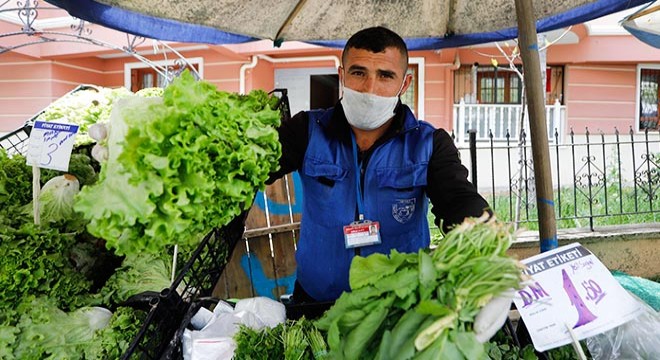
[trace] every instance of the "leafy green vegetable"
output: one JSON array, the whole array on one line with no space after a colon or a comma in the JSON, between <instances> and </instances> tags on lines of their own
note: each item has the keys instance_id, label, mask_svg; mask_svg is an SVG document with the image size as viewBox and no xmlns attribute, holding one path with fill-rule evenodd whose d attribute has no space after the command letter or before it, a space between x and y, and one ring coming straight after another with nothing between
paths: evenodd
<instances>
[{"instance_id":1,"label":"leafy green vegetable","mask_svg":"<svg viewBox=\"0 0 660 360\"><path fill-rule=\"evenodd\" d=\"M170 244L198 243L201 234L212 228L224 225L251 206L256 191L263 188L269 173L277 168L281 150L275 129L280 120L279 112L271 108L272 98L262 91L255 91L246 96L218 91L214 85L194 79L189 73L185 73L166 88L162 98L126 98L116 104L111 115L108 143L108 161L103 164L98 184L83 188L74 207L90 220L88 232L102 238L119 254L146 252L157 253Z\"/></svg>"},{"instance_id":2,"label":"leafy green vegetable","mask_svg":"<svg viewBox=\"0 0 660 360\"><path fill-rule=\"evenodd\" d=\"M141 97L162 97L164 92L164 88L155 87L152 87L148 88L144 88L139 90L134 94Z\"/></svg>"},{"instance_id":3,"label":"leafy green vegetable","mask_svg":"<svg viewBox=\"0 0 660 360\"><path fill-rule=\"evenodd\" d=\"M38 200L39 202L39 209L41 222L45 224L52 222L54 223L73 219L75 214L73 209L74 197L79 193L79 182L74 176L67 174L54 177L47 182L41 189ZM30 214L32 211L32 206L29 206Z\"/></svg>"},{"instance_id":4,"label":"leafy green vegetable","mask_svg":"<svg viewBox=\"0 0 660 360\"><path fill-rule=\"evenodd\" d=\"M131 342L135 338L146 318L146 313L129 307L119 307L113 314L107 327L95 333L94 337L90 343L85 345L83 350L86 359L119 359L126 351Z\"/></svg>"},{"instance_id":5,"label":"leafy green vegetable","mask_svg":"<svg viewBox=\"0 0 660 360\"><path fill-rule=\"evenodd\" d=\"M327 345L323 336L317 328L313 326L310 321L308 326L307 337L312 355L315 360L323 360L329 358L328 352Z\"/></svg>"},{"instance_id":6,"label":"leafy green vegetable","mask_svg":"<svg viewBox=\"0 0 660 360\"><path fill-rule=\"evenodd\" d=\"M74 236L63 234L56 230L43 227L39 227L28 221L24 223L18 228L4 227L0 226L0 286L0 313L11 310L22 301L41 295L49 297L56 305L66 309L76 305L79 296L88 293L91 283L85 276L77 271L67 255L75 242Z\"/></svg>"},{"instance_id":7,"label":"leafy green vegetable","mask_svg":"<svg viewBox=\"0 0 660 360\"><path fill-rule=\"evenodd\" d=\"M67 174L71 174L77 178L81 186L93 184L98 180L98 175L92 164L92 160L90 156L81 152L73 152L69 162L69 169L65 172L55 170L41 169L41 179L42 183L47 181L56 176ZM82 149L78 149L77 151L82 151Z\"/></svg>"},{"instance_id":8,"label":"leafy green vegetable","mask_svg":"<svg viewBox=\"0 0 660 360\"><path fill-rule=\"evenodd\" d=\"M146 317L146 313L126 307L120 307L113 313L105 309L96 307L83 307L67 313L59 309L54 302L44 296L22 304L21 315L19 320L15 326L6 326L0 327L0 354L3 359L80 359L95 360L118 359L127 350L130 343L135 337Z\"/></svg>"},{"instance_id":9,"label":"leafy green vegetable","mask_svg":"<svg viewBox=\"0 0 660 360\"><path fill-rule=\"evenodd\" d=\"M19 329L13 326L4 325L0 325L0 359L11 360L15 359L12 348L16 341L16 336L19 332Z\"/></svg>"},{"instance_id":10,"label":"leafy green vegetable","mask_svg":"<svg viewBox=\"0 0 660 360\"><path fill-rule=\"evenodd\" d=\"M127 255L121 265L109 279L101 290L100 294L104 304L119 304L134 295L147 291L152 291L159 292L171 285L171 267L163 258L149 254Z\"/></svg>"},{"instance_id":11,"label":"leafy green vegetable","mask_svg":"<svg viewBox=\"0 0 660 360\"><path fill-rule=\"evenodd\" d=\"M284 360L301 360L305 356L309 343L305 336L304 330L301 325L297 323L293 325L288 327L286 331L282 335L284 346Z\"/></svg>"},{"instance_id":12,"label":"leafy green vegetable","mask_svg":"<svg viewBox=\"0 0 660 360\"><path fill-rule=\"evenodd\" d=\"M390 255L374 254L364 258L355 256L349 272L351 293L343 293L333 306L315 324L319 329L328 331L330 354L336 359L479 359L487 357L483 345L478 342L472 328L477 313L493 297L508 289L521 287L522 275L520 264L505 254L512 240L511 230L504 224L482 218L468 220L445 235L443 240L432 250L423 249L416 253L404 254L392 251Z\"/></svg>"},{"instance_id":13,"label":"leafy green vegetable","mask_svg":"<svg viewBox=\"0 0 660 360\"><path fill-rule=\"evenodd\" d=\"M20 206L28 204L32 199L32 169L26 165L26 158L20 155L16 155L9 157L4 149L0 148L0 202L4 206Z\"/></svg>"},{"instance_id":14,"label":"leafy green vegetable","mask_svg":"<svg viewBox=\"0 0 660 360\"><path fill-rule=\"evenodd\" d=\"M69 313L63 312L53 302L46 298L38 298L31 302L28 312L22 316L17 326L20 330L14 351L14 355L20 359L39 359L43 358L66 359L83 359L83 346L93 340L96 331L105 328L109 323L112 313L106 309L91 307L83 307Z\"/></svg>"},{"instance_id":15,"label":"leafy green vegetable","mask_svg":"<svg viewBox=\"0 0 660 360\"><path fill-rule=\"evenodd\" d=\"M133 95L128 89L121 87L115 89L100 87L95 87L88 89L75 91L53 102L38 116L36 120L41 121L66 121L80 126L79 131L75 139L75 145L89 144L93 141L87 134L88 127L94 123L107 121L109 117L113 105L118 99Z\"/></svg>"},{"instance_id":16,"label":"leafy green vegetable","mask_svg":"<svg viewBox=\"0 0 660 360\"><path fill-rule=\"evenodd\" d=\"M234 353L234 359L251 360L266 360L275 359L298 360L317 360L334 359L327 352L327 346L322 334L318 330L310 321L303 317L297 321L289 320L272 328L266 327L257 331L242 324L238 332L233 336L237 346Z\"/></svg>"},{"instance_id":17,"label":"leafy green vegetable","mask_svg":"<svg viewBox=\"0 0 660 360\"><path fill-rule=\"evenodd\" d=\"M266 327L260 330L255 330L241 324L239 331L233 336L237 346L234 353L234 359L249 359L253 360L284 359L284 345L281 337L285 327L284 323L279 325L273 328Z\"/></svg>"}]
</instances>

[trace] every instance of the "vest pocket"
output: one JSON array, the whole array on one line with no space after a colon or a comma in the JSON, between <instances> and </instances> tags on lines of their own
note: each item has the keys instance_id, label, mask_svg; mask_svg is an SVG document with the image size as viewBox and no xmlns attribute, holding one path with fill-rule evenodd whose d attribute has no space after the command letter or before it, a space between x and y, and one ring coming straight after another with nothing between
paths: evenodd
<instances>
[{"instance_id":1,"label":"vest pocket","mask_svg":"<svg viewBox=\"0 0 660 360\"><path fill-rule=\"evenodd\" d=\"M426 215L421 213L425 210L424 188L427 184L427 168L426 164L414 164L409 166L394 168L377 168L376 172L379 189L379 195L378 204L380 219L390 225L388 228L391 236L397 236L401 234L408 233L411 235L417 230L419 218Z\"/></svg>"},{"instance_id":2,"label":"vest pocket","mask_svg":"<svg viewBox=\"0 0 660 360\"><path fill-rule=\"evenodd\" d=\"M343 180L346 176L348 171L336 164L319 162L312 160L307 159L304 163L303 170L304 174L311 177L316 178L320 182L327 185L334 185L335 182Z\"/></svg>"},{"instance_id":3,"label":"vest pocket","mask_svg":"<svg viewBox=\"0 0 660 360\"><path fill-rule=\"evenodd\" d=\"M411 191L416 187L422 187L427 185L427 163L415 164L403 167L393 168L387 168L385 167L376 169L377 178L379 187L385 187L392 188L400 192Z\"/></svg>"},{"instance_id":4,"label":"vest pocket","mask_svg":"<svg viewBox=\"0 0 660 360\"><path fill-rule=\"evenodd\" d=\"M334 164L324 163L306 159L302 168L304 195L304 208L306 209L303 216L307 216L312 223L330 227L335 231L341 233L341 226L345 225L352 221L352 217L355 211L355 205L350 205L355 203L355 198L351 199L347 197L346 190L349 188L347 183L350 180L347 178L348 170ZM344 217L348 213L348 219L343 223L338 219Z\"/></svg>"}]
</instances>

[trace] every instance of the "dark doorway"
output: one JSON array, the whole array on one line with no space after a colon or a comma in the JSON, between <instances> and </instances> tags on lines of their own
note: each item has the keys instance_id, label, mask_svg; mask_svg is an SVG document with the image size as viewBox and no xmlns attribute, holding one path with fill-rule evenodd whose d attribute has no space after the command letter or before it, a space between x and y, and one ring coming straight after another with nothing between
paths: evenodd
<instances>
[{"instance_id":1,"label":"dark doorway","mask_svg":"<svg viewBox=\"0 0 660 360\"><path fill-rule=\"evenodd\" d=\"M322 109L331 107L335 105L339 98L339 80L338 75L326 74L328 75L310 75L310 109Z\"/></svg>"}]
</instances>

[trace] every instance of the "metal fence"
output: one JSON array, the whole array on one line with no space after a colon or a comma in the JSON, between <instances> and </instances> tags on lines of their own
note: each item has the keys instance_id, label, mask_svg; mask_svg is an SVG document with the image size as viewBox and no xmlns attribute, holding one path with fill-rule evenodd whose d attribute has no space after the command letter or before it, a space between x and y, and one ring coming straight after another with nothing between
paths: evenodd
<instances>
[{"instance_id":1,"label":"metal fence","mask_svg":"<svg viewBox=\"0 0 660 360\"><path fill-rule=\"evenodd\" d=\"M646 131L637 133L631 128L627 133L620 133L616 128L613 134L591 133L588 129L583 133L577 134L571 129L565 142L560 145L558 130L554 132L555 141L550 146L556 217L560 228L589 227L592 231L595 226L614 224L653 222L660 222L660 202L657 197L660 192L660 131ZM463 155L469 154L472 181L487 199L499 218L530 228L536 227L537 215L534 172L531 147L527 133L523 130L515 138L507 132L505 142L498 142L492 131L488 132L489 142L478 141L477 131L469 131L469 148L459 147Z\"/></svg>"}]
</instances>

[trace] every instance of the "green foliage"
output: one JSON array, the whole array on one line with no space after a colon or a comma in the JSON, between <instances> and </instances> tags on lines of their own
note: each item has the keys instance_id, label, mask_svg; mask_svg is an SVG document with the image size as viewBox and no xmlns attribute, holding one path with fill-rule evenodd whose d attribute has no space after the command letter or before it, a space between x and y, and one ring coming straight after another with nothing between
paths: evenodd
<instances>
[{"instance_id":1,"label":"green foliage","mask_svg":"<svg viewBox=\"0 0 660 360\"><path fill-rule=\"evenodd\" d=\"M36 120L41 121L47 121L60 122L64 121L81 126L75 140L75 144L79 145L92 143L93 141L87 134L87 130L91 124L102 122L108 121L113 104L118 100L125 97L132 96L132 93L124 87L120 87L115 89L100 87L93 89L80 90L67 95L55 101L45 109L43 113L38 116Z\"/></svg>"},{"instance_id":2,"label":"green foliage","mask_svg":"<svg viewBox=\"0 0 660 360\"><path fill-rule=\"evenodd\" d=\"M621 179L618 165L614 163L609 164L603 175L597 179L594 175L591 191L585 186L578 187L564 186L558 190L554 188L554 199L557 222L557 227L561 229L578 228L590 226L590 218L593 214L593 226L599 226L633 224L652 222L660 222L660 213L657 201L653 200L652 207L649 198L649 193L658 193L657 185L660 181L660 153L649 155L646 165L637 164L638 177L636 186ZM516 199L508 194L499 194L494 197L492 207L500 220L509 222L515 220ZM526 202L523 191L520 220L522 227L532 230L538 230L536 201L531 195ZM613 159L619 158L614 150Z\"/></svg>"},{"instance_id":3,"label":"green foliage","mask_svg":"<svg viewBox=\"0 0 660 360\"><path fill-rule=\"evenodd\" d=\"M484 348L477 340L471 328L477 313L490 299L508 289L521 287L521 274L518 262L505 254L513 239L510 229L504 224L482 218L468 220L445 235L442 241L434 237L435 249L403 254L393 250L390 255L374 254L367 257L354 257L349 273L351 292L343 293L333 306L314 324L320 329L328 332L328 342L331 357L335 359L408 359L412 358L429 359L480 359L486 356Z\"/></svg>"},{"instance_id":4,"label":"green foliage","mask_svg":"<svg viewBox=\"0 0 660 360\"><path fill-rule=\"evenodd\" d=\"M26 165L26 161L25 157L18 155L9 157L4 149L0 148L0 202L3 208L10 206L19 206L28 204L32 199L32 169Z\"/></svg>"},{"instance_id":5,"label":"green foliage","mask_svg":"<svg viewBox=\"0 0 660 360\"><path fill-rule=\"evenodd\" d=\"M273 359L296 360L322 360L329 359L325 340L322 335L314 325L303 317L295 321L289 320L273 328L266 327L257 331L246 326L241 326L239 332L234 335L237 346L234 355L235 360L268 360Z\"/></svg>"},{"instance_id":6,"label":"green foliage","mask_svg":"<svg viewBox=\"0 0 660 360\"><path fill-rule=\"evenodd\" d=\"M194 80L191 74L185 73L166 88L162 98L127 98L117 104L112 113L108 143L109 159L102 167L99 183L82 189L75 208L90 220L89 232L106 240L108 245L119 254L145 252L158 253L167 245L197 243L201 233L226 224L250 206L256 191L263 188L269 173L277 167L281 151L276 129L280 119L279 111L270 108L273 99L262 91L255 91L246 96L218 91L212 84Z\"/></svg>"},{"instance_id":7,"label":"green foliage","mask_svg":"<svg viewBox=\"0 0 660 360\"><path fill-rule=\"evenodd\" d=\"M171 285L171 268L168 262L161 257L149 254L139 254L126 256L121 265L109 279L101 290L100 294L104 304L118 304L132 296L147 291L152 291L159 292Z\"/></svg>"},{"instance_id":8,"label":"green foliage","mask_svg":"<svg viewBox=\"0 0 660 360\"><path fill-rule=\"evenodd\" d=\"M45 169L41 169L41 180L42 184L54 177L65 174L70 174L75 176L78 180L81 186L94 184L98 179L98 175L93 166L91 157L86 154L75 152L71 154L68 171L64 172L55 170Z\"/></svg>"},{"instance_id":9,"label":"green foliage","mask_svg":"<svg viewBox=\"0 0 660 360\"><path fill-rule=\"evenodd\" d=\"M77 271L73 262L69 259L68 255L75 242L75 238L70 234L63 234L56 230L37 226L28 221L16 228L0 226L0 289L0 323L5 323L12 319L2 319L2 313L13 309L21 302L39 296L47 296L57 306L67 309L76 306L79 296L89 291L91 283L83 274Z\"/></svg>"},{"instance_id":10,"label":"green foliage","mask_svg":"<svg viewBox=\"0 0 660 360\"><path fill-rule=\"evenodd\" d=\"M130 308L120 307L113 314L104 308L84 307L68 312L61 311L50 298L42 297L22 303L20 311L21 315L15 326L0 326L0 353L3 359L77 359L95 360L118 359L127 349L130 343L137 333L147 314Z\"/></svg>"},{"instance_id":11,"label":"green foliage","mask_svg":"<svg viewBox=\"0 0 660 360\"><path fill-rule=\"evenodd\" d=\"M113 314L108 326L96 332L92 341L85 345L83 351L86 359L96 359L100 360L111 359L118 359L127 351L131 341L135 339L139 330L146 318L147 313L128 307L119 307Z\"/></svg>"}]
</instances>

